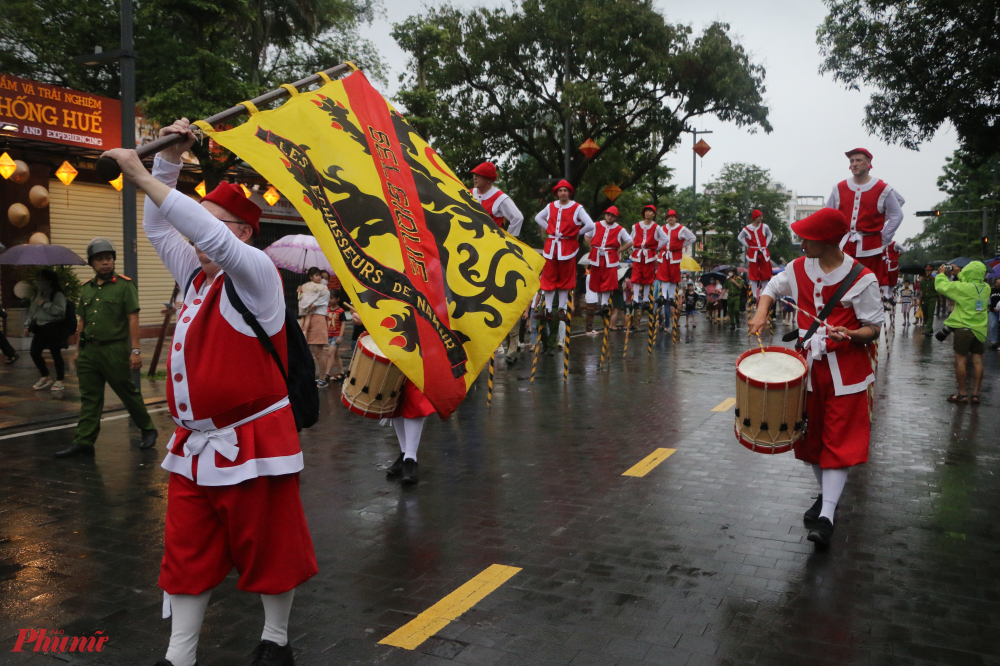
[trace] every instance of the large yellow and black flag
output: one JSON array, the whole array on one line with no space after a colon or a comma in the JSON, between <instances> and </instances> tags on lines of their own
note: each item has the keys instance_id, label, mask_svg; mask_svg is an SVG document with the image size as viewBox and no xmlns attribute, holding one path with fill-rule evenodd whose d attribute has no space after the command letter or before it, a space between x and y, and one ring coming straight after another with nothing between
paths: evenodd
<instances>
[{"instance_id":1,"label":"large yellow and black flag","mask_svg":"<svg viewBox=\"0 0 1000 666\"><path fill-rule=\"evenodd\" d=\"M292 202L310 227L377 345L424 393L444 419L461 403L473 381L537 290L543 261L537 252L500 230L437 153L371 85L362 72L356 71L341 81L329 81L317 91L298 93L279 108L262 112L250 107L251 119L237 128L219 132L202 122L197 123L211 138L243 158Z\"/></svg>"}]
</instances>

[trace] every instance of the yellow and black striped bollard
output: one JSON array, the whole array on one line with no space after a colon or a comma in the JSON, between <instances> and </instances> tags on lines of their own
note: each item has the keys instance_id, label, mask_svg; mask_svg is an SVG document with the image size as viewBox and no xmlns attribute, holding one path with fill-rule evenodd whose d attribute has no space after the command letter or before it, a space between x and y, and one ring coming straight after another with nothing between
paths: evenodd
<instances>
[{"instance_id":1,"label":"yellow and black striped bollard","mask_svg":"<svg viewBox=\"0 0 1000 666\"><path fill-rule=\"evenodd\" d=\"M568 378L570 354L570 345L571 323L574 307L574 303L573 292L570 292L569 296L567 314L566 329L564 343L564 382L568 382Z\"/></svg>"},{"instance_id":2,"label":"yellow and black striped bollard","mask_svg":"<svg viewBox=\"0 0 1000 666\"><path fill-rule=\"evenodd\" d=\"M489 361L488 387L487 400L487 406L489 410L491 408L494 380L495 364L496 352L494 352Z\"/></svg>"}]
</instances>

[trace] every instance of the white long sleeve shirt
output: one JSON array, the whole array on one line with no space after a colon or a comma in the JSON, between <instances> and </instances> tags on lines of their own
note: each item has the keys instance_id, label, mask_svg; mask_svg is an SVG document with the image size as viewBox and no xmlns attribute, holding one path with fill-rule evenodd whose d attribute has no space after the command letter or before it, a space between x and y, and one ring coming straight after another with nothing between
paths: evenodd
<instances>
[{"instance_id":1,"label":"white long sleeve shirt","mask_svg":"<svg viewBox=\"0 0 1000 666\"><path fill-rule=\"evenodd\" d=\"M884 205L886 218L882 231L882 246L888 245L892 240L904 217L901 205L906 202L893 188L885 198ZM838 186L834 185L825 207L835 209L839 207ZM853 184L853 180L846 181L855 188L859 187ZM874 178L870 183L878 182Z\"/></svg>"},{"instance_id":2,"label":"white long sleeve shirt","mask_svg":"<svg viewBox=\"0 0 1000 666\"><path fill-rule=\"evenodd\" d=\"M195 250L185 239L189 239L230 277L237 293L268 335L274 335L280 330L284 322L285 305L280 277L274 264L264 252L239 240L222 221L216 218L202 206L174 189L159 208L146 196L144 206L143 227L149 240L178 285L184 290L193 272L201 266ZM183 165L170 163L158 156L154 160L152 175L162 183L174 188ZM211 284L206 279L201 291L207 291Z\"/></svg>"},{"instance_id":3,"label":"white long sleeve shirt","mask_svg":"<svg viewBox=\"0 0 1000 666\"><path fill-rule=\"evenodd\" d=\"M749 225L751 229L755 231L762 225L766 244L770 246L773 236L772 232L767 224L760 223L757 225ZM740 232L737 238L738 242L746 248L749 248L749 234L746 225Z\"/></svg>"},{"instance_id":4,"label":"white long sleeve shirt","mask_svg":"<svg viewBox=\"0 0 1000 666\"><path fill-rule=\"evenodd\" d=\"M508 222L508 227L507 232L513 236L518 237L524 221L524 216L510 197L504 193L501 193L501 197L493 204L493 214L504 217ZM484 194L480 194L477 188L472 188L472 195L480 204L491 197L499 191L496 187L492 187Z\"/></svg>"},{"instance_id":5,"label":"white long sleeve shirt","mask_svg":"<svg viewBox=\"0 0 1000 666\"><path fill-rule=\"evenodd\" d=\"M855 315L862 323L880 326L884 323L885 315L880 290L876 281L869 281L862 289L850 288L841 300L841 305L848 305L854 309ZM815 279L822 279L824 284L837 284L846 277L855 260L846 253L842 265L830 273L825 273L820 266L818 259L804 258L806 274ZM794 296L791 281L795 279L794 271L789 263L789 268L773 276L768 283L763 293L778 302L782 296ZM817 302L817 312L822 309L822 302Z\"/></svg>"},{"instance_id":6,"label":"white long sleeve shirt","mask_svg":"<svg viewBox=\"0 0 1000 666\"><path fill-rule=\"evenodd\" d=\"M596 228L594 221L589 216L582 205L577 208L574 217L574 221L582 227L580 233L585 236L593 234ZM547 204L535 217L536 223L541 227L543 231L547 231L548 226L549 208ZM558 201L554 204L558 209L566 208L576 203L571 200L567 205L563 206Z\"/></svg>"}]
</instances>

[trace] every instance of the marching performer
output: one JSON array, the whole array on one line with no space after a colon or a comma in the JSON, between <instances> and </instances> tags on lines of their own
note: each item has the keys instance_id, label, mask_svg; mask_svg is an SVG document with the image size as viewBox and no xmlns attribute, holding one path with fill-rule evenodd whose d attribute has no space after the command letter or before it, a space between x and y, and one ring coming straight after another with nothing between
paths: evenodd
<instances>
[{"instance_id":1,"label":"marching performer","mask_svg":"<svg viewBox=\"0 0 1000 666\"><path fill-rule=\"evenodd\" d=\"M436 413L432 404L412 381L406 380L403 385L399 408L396 415L389 420L395 429L401 450L400 455L387 471L387 478L399 478L403 486L418 484L418 470L417 453L426 417Z\"/></svg>"},{"instance_id":2,"label":"marching performer","mask_svg":"<svg viewBox=\"0 0 1000 666\"><path fill-rule=\"evenodd\" d=\"M492 162L486 161L472 169L474 187L472 188L471 193L499 227L504 229L514 237L518 237L523 223L524 217L510 197L493 185L499 176L495 166Z\"/></svg>"},{"instance_id":3,"label":"marching performer","mask_svg":"<svg viewBox=\"0 0 1000 666\"><path fill-rule=\"evenodd\" d=\"M656 275L656 265L658 253L668 244L668 238L661 227L655 223L657 208L651 204L643 207L643 220L634 225L632 234L633 248L631 256L632 262L633 307L641 307L647 311L651 310L650 301L650 295Z\"/></svg>"},{"instance_id":4,"label":"marching performer","mask_svg":"<svg viewBox=\"0 0 1000 666\"><path fill-rule=\"evenodd\" d=\"M899 258L901 254L905 252L907 248L897 241L892 241L885 246L885 253L883 258L886 266L887 279L882 286L882 290L883 298L887 300L890 304L894 306L895 289L899 279Z\"/></svg>"},{"instance_id":5,"label":"marching performer","mask_svg":"<svg viewBox=\"0 0 1000 666\"><path fill-rule=\"evenodd\" d=\"M599 293L601 313L604 317L609 314L608 303L612 293L619 288L618 279L618 269L621 254L627 252L632 246L632 238L624 228L618 224L618 210L616 206L611 206L605 211L604 219L598 222L592 235L585 236L591 245L589 258L590 262L590 290Z\"/></svg>"},{"instance_id":6,"label":"marching performer","mask_svg":"<svg viewBox=\"0 0 1000 666\"><path fill-rule=\"evenodd\" d=\"M555 293L559 292L558 317L560 321L568 321L566 310L569 292L576 286L576 259L579 248L579 235L593 235L595 224L580 204L571 200L574 190L573 186L565 180L561 180L552 189L558 200L551 203L536 215L535 221L547 234L542 255L546 260L541 276L541 286L544 296L544 311L551 315ZM536 313L539 317L544 316L541 305Z\"/></svg>"},{"instance_id":7,"label":"marching performer","mask_svg":"<svg viewBox=\"0 0 1000 666\"><path fill-rule=\"evenodd\" d=\"M471 170L474 185L471 191L472 196L482 205L487 214L491 216L495 223L514 237L519 236L524 217L510 197L494 186L498 176L497 169L492 162L486 161ZM510 364L516 363L520 346L521 319L517 318L507 338L507 348L505 354L506 362Z\"/></svg>"},{"instance_id":8,"label":"marching performer","mask_svg":"<svg viewBox=\"0 0 1000 666\"><path fill-rule=\"evenodd\" d=\"M857 148L845 153L849 159L852 178L840 182L834 187L827 203L827 207L841 210L849 224L849 232L842 241L841 249L849 255L855 257L874 273L881 286L885 285L888 278L886 265L883 255L883 248L892 242L895 233L903 219L902 207L904 200L891 186L879 179L874 179L869 173L872 167L872 154L864 148Z\"/></svg>"},{"instance_id":9,"label":"marching performer","mask_svg":"<svg viewBox=\"0 0 1000 666\"><path fill-rule=\"evenodd\" d=\"M252 663L257 666L290 666L294 664L287 626L295 588L317 573L317 565L299 494L299 475L304 461L283 373L237 308L245 307L270 339L286 365L285 303L279 272L265 253L249 244L259 231L260 209L231 184L222 183L198 204L175 189L183 154L195 140L184 118L159 133L187 135L185 141L158 154L150 176L133 150L117 149L104 153L117 161L127 179L146 192L143 226L149 239L176 282L185 290L168 360L167 398L170 412L177 425L162 466L170 472L165 527L165 544L158 585L164 590L164 617L172 615L172 631L166 655L156 666L192 666L196 661L196 648L209 596L235 566L239 573L238 589L260 595L264 608L264 629ZM243 304L235 306L229 290Z\"/></svg>"},{"instance_id":10,"label":"marching performer","mask_svg":"<svg viewBox=\"0 0 1000 666\"><path fill-rule=\"evenodd\" d=\"M851 467L868 461L870 437L870 400L867 388L875 380L869 344L877 339L885 316L875 275L858 261L840 250L841 240L851 229L841 211L825 208L791 225L792 231L801 238L804 255L791 262L786 270L773 278L760 297L760 305L749 326L749 334L757 333L767 325L767 314L778 297L790 296L802 311L797 314L800 343L810 365L806 408L808 425L805 437L795 447L795 456L811 466L822 491L819 498L803 517L813 525L807 539L822 547L828 546L833 532L834 513ZM824 319L826 326L816 326L813 317ZM825 306L835 300L833 307L824 312Z\"/></svg>"},{"instance_id":11,"label":"marching performer","mask_svg":"<svg viewBox=\"0 0 1000 666\"><path fill-rule=\"evenodd\" d=\"M662 229L667 238L667 243L659 253L656 275L656 281L661 283L661 302L665 302L668 298L671 308L676 306L676 294L677 286L681 280L680 264L683 256L683 250L694 243L697 239L693 232L679 223L677 214L673 209L667 211L666 222ZM666 297L662 296L665 285Z\"/></svg>"},{"instance_id":12,"label":"marching performer","mask_svg":"<svg viewBox=\"0 0 1000 666\"><path fill-rule=\"evenodd\" d=\"M751 216L751 223L743 228L736 239L745 247L748 264L748 275L754 298L758 299L760 293L767 285L773 274L769 249L772 238L772 233L768 225L763 222L763 214L759 209L754 209Z\"/></svg>"}]
</instances>

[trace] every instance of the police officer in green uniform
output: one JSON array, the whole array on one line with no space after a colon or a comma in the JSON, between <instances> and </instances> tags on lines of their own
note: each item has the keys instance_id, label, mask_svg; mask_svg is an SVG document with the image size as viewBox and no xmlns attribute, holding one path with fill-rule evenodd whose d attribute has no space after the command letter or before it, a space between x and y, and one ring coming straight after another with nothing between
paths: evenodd
<instances>
[{"instance_id":1,"label":"police officer in green uniform","mask_svg":"<svg viewBox=\"0 0 1000 666\"><path fill-rule=\"evenodd\" d=\"M122 401L132 419L142 432L141 449L150 449L155 446L157 432L139 391L132 381L131 372L140 368L142 364L139 346L138 299L137 288L130 278L114 273L116 250L110 240L98 238L91 241L87 248L88 262L95 272L95 278L82 286L78 311L80 339L76 363L82 405L80 417L72 446L55 454L58 459L80 455L93 456L95 443L99 434L104 402L105 384L109 384Z\"/></svg>"},{"instance_id":2,"label":"police officer in green uniform","mask_svg":"<svg viewBox=\"0 0 1000 666\"><path fill-rule=\"evenodd\" d=\"M934 318L938 300L937 290L935 284L934 267L929 264L925 267L925 276L919 279L920 291L920 306L922 310L924 319L924 336L932 336L934 332Z\"/></svg>"},{"instance_id":3,"label":"police officer in green uniform","mask_svg":"<svg viewBox=\"0 0 1000 666\"><path fill-rule=\"evenodd\" d=\"M724 284L724 288L727 292L727 304L728 316L730 320L730 328L734 329L737 327L740 316L741 308L741 297L746 289L746 285L742 279L733 271L729 271L728 278Z\"/></svg>"}]
</instances>

